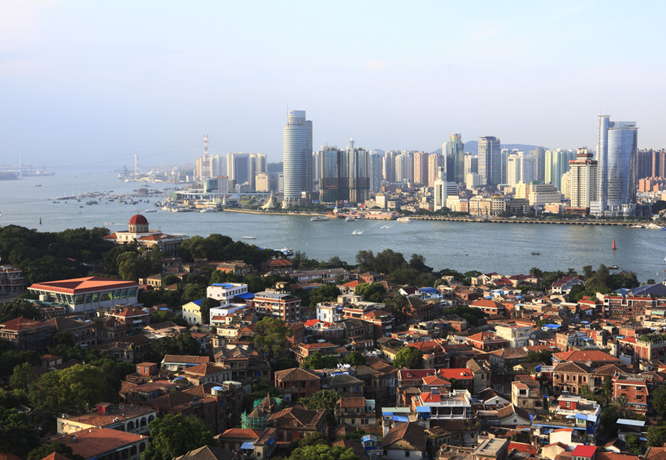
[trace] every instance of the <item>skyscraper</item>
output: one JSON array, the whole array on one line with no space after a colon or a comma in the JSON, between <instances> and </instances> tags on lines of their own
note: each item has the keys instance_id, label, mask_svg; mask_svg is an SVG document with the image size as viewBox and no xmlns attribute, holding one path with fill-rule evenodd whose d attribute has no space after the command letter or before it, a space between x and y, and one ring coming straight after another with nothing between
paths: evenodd
<instances>
[{"instance_id":1,"label":"skyscraper","mask_svg":"<svg viewBox=\"0 0 666 460\"><path fill-rule=\"evenodd\" d=\"M501 183L501 157L500 140L493 136L482 136L478 144L478 172L482 177L485 185L497 185Z\"/></svg>"},{"instance_id":2,"label":"skyscraper","mask_svg":"<svg viewBox=\"0 0 666 460\"><path fill-rule=\"evenodd\" d=\"M227 153L227 174L230 181L234 181L234 184L239 184L250 183L250 154L242 152Z\"/></svg>"},{"instance_id":3,"label":"skyscraper","mask_svg":"<svg viewBox=\"0 0 666 460\"><path fill-rule=\"evenodd\" d=\"M597 154L596 158L598 162L598 201L591 205L591 210L594 214L611 216L630 215L635 211L636 191L637 126L635 122L611 122L609 116L599 115Z\"/></svg>"},{"instance_id":4,"label":"skyscraper","mask_svg":"<svg viewBox=\"0 0 666 460\"><path fill-rule=\"evenodd\" d=\"M413 153L413 167L414 183L422 185L428 185L428 161L429 153L421 151Z\"/></svg>"},{"instance_id":5,"label":"skyscraper","mask_svg":"<svg viewBox=\"0 0 666 460\"><path fill-rule=\"evenodd\" d=\"M443 167L438 167L438 174L437 178L434 183L434 206L433 210L438 211L446 206L447 194L447 187L446 174Z\"/></svg>"},{"instance_id":6,"label":"skyscraper","mask_svg":"<svg viewBox=\"0 0 666 460\"><path fill-rule=\"evenodd\" d=\"M302 193L311 191L313 187L312 166L312 122L306 119L306 111L298 110L289 110L288 120L283 130L283 161L284 183L284 198L286 206L298 203Z\"/></svg>"},{"instance_id":7,"label":"skyscraper","mask_svg":"<svg viewBox=\"0 0 666 460\"><path fill-rule=\"evenodd\" d=\"M598 162L592 159L593 155L588 153L586 149L579 149L576 159L570 161L570 182L569 187L571 207L576 208L589 208L592 201L597 201L598 187Z\"/></svg>"},{"instance_id":8,"label":"skyscraper","mask_svg":"<svg viewBox=\"0 0 666 460\"><path fill-rule=\"evenodd\" d=\"M446 180L449 182L453 182L459 184L464 182L464 145L461 139L461 134L456 133L452 133L446 147L446 164L447 168L446 175Z\"/></svg>"}]
</instances>

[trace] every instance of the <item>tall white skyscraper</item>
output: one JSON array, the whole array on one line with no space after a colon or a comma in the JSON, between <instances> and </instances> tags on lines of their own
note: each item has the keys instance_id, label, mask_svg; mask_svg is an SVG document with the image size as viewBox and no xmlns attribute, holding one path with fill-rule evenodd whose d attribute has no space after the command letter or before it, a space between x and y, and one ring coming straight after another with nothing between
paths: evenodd
<instances>
[{"instance_id":1,"label":"tall white skyscraper","mask_svg":"<svg viewBox=\"0 0 666 460\"><path fill-rule=\"evenodd\" d=\"M290 110L288 114L288 120L283 130L283 162L284 184L284 198L286 206L297 203L302 193L311 191L313 187L312 144L312 122L306 119L306 111L298 110Z\"/></svg>"},{"instance_id":2,"label":"tall white skyscraper","mask_svg":"<svg viewBox=\"0 0 666 460\"><path fill-rule=\"evenodd\" d=\"M446 174L444 171L444 167L438 167L438 176L434 183L433 192L434 190L434 211L437 211L441 209L446 206L447 196L447 187Z\"/></svg>"}]
</instances>

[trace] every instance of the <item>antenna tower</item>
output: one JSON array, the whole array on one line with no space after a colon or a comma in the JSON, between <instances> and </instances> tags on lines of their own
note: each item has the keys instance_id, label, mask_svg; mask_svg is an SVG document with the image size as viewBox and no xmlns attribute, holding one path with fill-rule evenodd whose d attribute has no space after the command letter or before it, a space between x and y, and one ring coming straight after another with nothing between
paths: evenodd
<instances>
[{"instance_id":1,"label":"antenna tower","mask_svg":"<svg viewBox=\"0 0 666 460\"><path fill-rule=\"evenodd\" d=\"M208 135L204 135L204 151L203 153L205 159L208 155Z\"/></svg>"},{"instance_id":2,"label":"antenna tower","mask_svg":"<svg viewBox=\"0 0 666 460\"><path fill-rule=\"evenodd\" d=\"M139 173L139 158L138 154L135 154L134 157L134 175L135 179L138 177Z\"/></svg>"}]
</instances>

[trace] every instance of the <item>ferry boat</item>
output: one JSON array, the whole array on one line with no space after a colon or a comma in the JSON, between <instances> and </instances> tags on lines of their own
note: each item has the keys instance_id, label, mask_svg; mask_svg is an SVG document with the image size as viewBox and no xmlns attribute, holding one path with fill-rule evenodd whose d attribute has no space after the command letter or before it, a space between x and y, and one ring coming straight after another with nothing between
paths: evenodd
<instances>
[{"instance_id":1,"label":"ferry boat","mask_svg":"<svg viewBox=\"0 0 666 460\"><path fill-rule=\"evenodd\" d=\"M256 237L254 236L242 236L242 239L256 239Z\"/></svg>"},{"instance_id":2,"label":"ferry boat","mask_svg":"<svg viewBox=\"0 0 666 460\"><path fill-rule=\"evenodd\" d=\"M311 221L315 222L318 221L327 221L329 220L328 217L324 216L315 216L311 218Z\"/></svg>"},{"instance_id":3,"label":"ferry boat","mask_svg":"<svg viewBox=\"0 0 666 460\"><path fill-rule=\"evenodd\" d=\"M397 222L402 223L408 223L412 222L411 218L405 216L397 219Z\"/></svg>"},{"instance_id":4,"label":"ferry boat","mask_svg":"<svg viewBox=\"0 0 666 460\"><path fill-rule=\"evenodd\" d=\"M355 217L351 216L349 216L345 218L345 222L354 222L356 220Z\"/></svg>"}]
</instances>

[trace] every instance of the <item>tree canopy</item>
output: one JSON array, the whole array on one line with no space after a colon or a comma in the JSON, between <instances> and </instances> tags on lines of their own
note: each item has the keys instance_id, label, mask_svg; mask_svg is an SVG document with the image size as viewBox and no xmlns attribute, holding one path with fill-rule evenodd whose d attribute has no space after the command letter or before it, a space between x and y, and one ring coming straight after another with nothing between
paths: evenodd
<instances>
[{"instance_id":1,"label":"tree canopy","mask_svg":"<svg viewBox=\"0 0 666 460\"><path fill-rule=\"evenodd\" d=\"M301 367L305 369L316 369L335 368L338 362L338 358L334 356L330 355L322 355L319 351L315 351L303 360Z\"/></svg>"},{"instance_id":2,"label":"tree canopy","mask_svg":"<svg viewBox=\"0 0 666 460\"><path fill-rule=\"evenodd\" d=\"M37 381L30 385L29 395L32 406L38 412L48 417L55 418L59 412L80 412L100 402L111 402L117 399L116 391L108 380L107 375L102 369L89 364L75 366L61 370L52 371L41 376Z\"/></svg>"},{"instance_id":3,"label":"tree canopy","mask_svg":"<svg viewBox=\"0 0 666 460\"><path fill-rule=\"evenodd\" d=\"M179 415L167 415L163 417L156 419L149 423L150 435L151 441L141 457L142 460L169 460L182 455L190 451L206 445L216 445L213 436L201 419L194 417L190 417L184 418Z\"/></svg>"},{"instance_id":4,"label":"tree canopy","mask_svg":"<svg viewBox=\"0 0 666 460\"><path fill-rule=\"evenodd\" d=\"M286 346L288 338L293 336L293 332L281 318L265 317L255 324L255 332L259 333L254 338L254 343L260 353L264 353L277 360L280 357L287 354Z\"/></svg>"},{"instance_id":5,"label":"tree canopy","mask_svg":"<svg viewBox=\"0 0 666 460\"><path fill-rule=\"evenodd\" d=\"M398 351L392 365L399 368L415 369L419 369L423 368L423 363L422 361L423 353L415 347L407 346Z\"/></svg>"},{"instance_id":6,"label":"tree canopy","mask_svg":"<svg viewBox=\"0 0 666 460\"><path fill-rule=\"evenodd\" d=\"M339 446L330 447L326 443L296 448L286 460L360 460L352 448L347 449Z\"/></svg>"},{"instance_id":7,"label":"tree canopy","mask_svg":"<svg viewBox=\"0 0 666 460\"><path fill-rule=\"evenodd\" d=\"M41 446L31 451L28 455L26 460L42 460L51 453L56 452L71 460L85 460L82 456L74 453L72 448L59 442L54 442L49 444Z\"/></svg>"},{"instance_id":8,"label":"tree canopy","mask_svg":"<svg viewBox=\"0 0 666 460\"><path fill-rule=\"evenodd\" d=\"M321 390L308 397L300 398L298 402L309 410L325 410L327 415L327 420L334 425L335 423L335 417L334 415L335 409L339 396L337 392L333 390Z\"/></svg>"},{"instance_id":9,"label":"tree canopy","mask_svg":"<svg viewBox=\"0 0 666 460\"><path fill-rule=\"evenodd\" d=\"M27 414L18 412L15 408L9 409L0 405L0 452L10 452L24 459L29 452L39 446L40 442L39 438L37 434L29 423Z\"/></svg>"}]
</instances>

